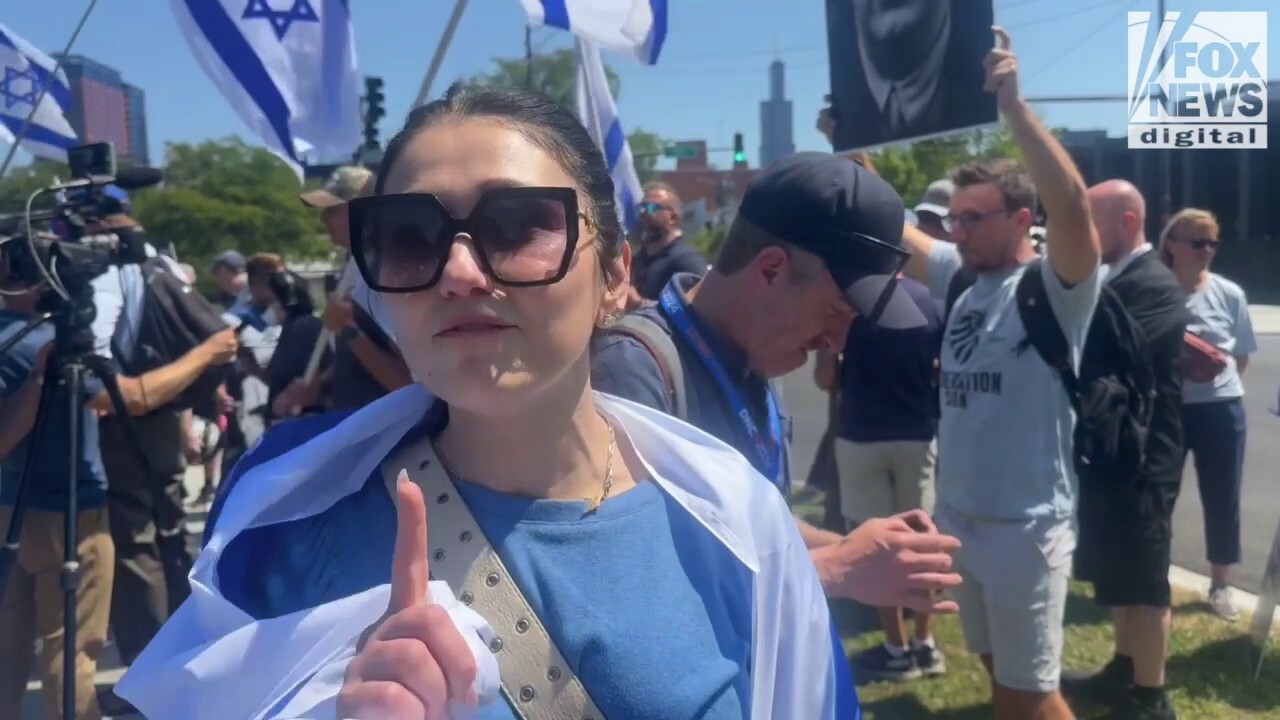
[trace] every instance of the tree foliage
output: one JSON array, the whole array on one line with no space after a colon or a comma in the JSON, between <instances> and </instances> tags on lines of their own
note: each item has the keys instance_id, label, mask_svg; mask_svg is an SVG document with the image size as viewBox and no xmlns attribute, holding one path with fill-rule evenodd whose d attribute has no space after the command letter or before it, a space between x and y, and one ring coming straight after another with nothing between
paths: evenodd
<instances>
[{"instance_id":1,"label":"tree foliage","mask_svg":"<svg viewBox=\"0 0 1280 720\"><path fill-rule=\"evenodd\" d=\"M224 249L236 249L244 253L275 252L294 262L327 256L332 250L315 211L297 200L301 189L293 172L267 150L248 145L236 138L194 144L171 144L166 150L165 187L140 191L134 198L134 215L160 243L173 242L182 259L205 261Z\"/></svg>"},{"instance_id":2,"label":"tree foliage","mask_svg":"<svg viewBox=\"0 0 1280 720\"><path fill-rule=\"evenodd\" d=\"M493 59L493 71L473 76L466 82L484 86L513 87L531 86L572 111L575 106L575 52L570 49L561 49L547 53L535 54L530 63L523 57ZM636 171L642 184L653 179L665 141L658 135L637 128L628 135L628 142L634 157ZM621 83L616 73L606 64L605 69L606 77L615 101L619 98Z\"/></svg>"},{"instance_id":3,"label":"tree foliage","mask_svg":"<svg viewBox=\"0 0 1280 720\"><path fill-rule=\"evenodd\" d=\"M198 268L224 249L236 249L247 254L266 251L279 253L292 262L327 257L333 249L323 231L317 212L297 200L301 189L293 172L267 150L248 145L235 137L196 144L172 144L167 147L164 185L131 192L132 215L145 227L150 240L160 248L172 242L182 260ZM30 193L68 175L64 164L38 160L30 165L14 169L0 180L0 212L21 212Z\"/></svg>"},{"instance_id":4,"label":"tree foliage","mask_svg":"<svg viewBox=\"0 0 1280 720\"><path fill-rule=\"evenodd\" d=\"M917 142L905 147L889 147L870 153L877 172L899 192L909 206L917 202L929 183L947 176L952 169L971 160L993 158L1021 158L1020 151L1007 129L1002 125L995 128Z\"/></svg>"}]
</instances>

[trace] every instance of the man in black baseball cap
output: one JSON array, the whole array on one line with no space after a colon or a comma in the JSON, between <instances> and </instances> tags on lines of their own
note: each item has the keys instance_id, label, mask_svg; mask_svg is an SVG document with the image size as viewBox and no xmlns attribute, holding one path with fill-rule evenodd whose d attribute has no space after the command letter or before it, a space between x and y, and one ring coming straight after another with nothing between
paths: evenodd
<instances>
[{"instance_id":1,"label":"man in black baseball cap","mask_svg":"<svg viewBox=\"0 0 1280 720\"><path fill-rule=\"evenodd\" d=\"M612 321L592 344L592 387L674 415L734 446L785 494L792 480L788 449L791 424L773 380L804 365L811 350L841 351L853 317L862 316L884 327L911 328L926 324L925 316L896 282L908 255L900 246L904 220L903 201L885 181L850 159L823 153L799 153L774 163L747 186L737 215L713 266L705 277L677 273L662 292L658 302ZM938 535L927 515L919 510L889 518L868 520L847 536L819 529L796 519L828 596L851 598L876 607L909 607L919 612L954 612L956 607L931 593L960 583L949 570L955 539ZM908 590L915 573L933 573L937 583ZM918 555L924 565L908 568L902 561L902 549Z\"/></svg>"}]
</instances>

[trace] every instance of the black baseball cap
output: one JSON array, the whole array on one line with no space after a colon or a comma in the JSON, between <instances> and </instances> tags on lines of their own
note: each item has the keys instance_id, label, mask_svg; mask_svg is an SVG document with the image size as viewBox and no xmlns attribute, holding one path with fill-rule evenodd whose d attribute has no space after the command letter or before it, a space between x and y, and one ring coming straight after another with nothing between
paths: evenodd
<instances>
[{"instance_id":1,"label":"black baseball cap","mask_svg":"<svg viewBox=\"0 0 1280 720\"><path fill-rule=\"evenodd\" d=\"M769 166L747 185L735 222L748 222L760 231L812 253L823 259L836 284L843 289L859 315L884 328L907 329L927 325L926 317L896 279L910 254L901 246L905 212L901 197L880 177L847 157L818 152L801 152L786 157Z\"/></svg>"}]
</instances>

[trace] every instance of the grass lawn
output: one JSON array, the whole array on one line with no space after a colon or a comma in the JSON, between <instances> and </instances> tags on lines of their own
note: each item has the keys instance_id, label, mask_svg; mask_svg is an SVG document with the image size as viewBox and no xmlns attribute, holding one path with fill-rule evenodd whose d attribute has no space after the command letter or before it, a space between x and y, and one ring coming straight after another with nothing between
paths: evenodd
<instances>
[{"instance_id":1,"label":"grass lawn","mask_svg":"<svg viewBox=\"0 0 1280 720\"><path fill-rule=\"evenodd\" d=\"M1176 591L1167 683L1181 719L1188 720L1240 720L1254 718L1280 718L1280 651L1274 643L1257 680L1253 680L1257 657L1248 635L1247 618L1233 625L1211 614L1203 598ZM978 659L966 653L957 617L944 617L935 622L934 635L948 662L947 675L899 684L882 683L858 687L866 720L908 720L931 718L950 720L989 720L989 680ZM1066 615L1065 666L1072 669L1100 666L1112 655L1112 632L1106 611L1093 604L1089 587L1074 584ZM873 610L838 600L832 603L834 617L850 654L883 641ZM1081 720L1107 717L1103 708L1076 707ZM800 506L797 511L812 509Z\"/></svg>"}]
</instances>

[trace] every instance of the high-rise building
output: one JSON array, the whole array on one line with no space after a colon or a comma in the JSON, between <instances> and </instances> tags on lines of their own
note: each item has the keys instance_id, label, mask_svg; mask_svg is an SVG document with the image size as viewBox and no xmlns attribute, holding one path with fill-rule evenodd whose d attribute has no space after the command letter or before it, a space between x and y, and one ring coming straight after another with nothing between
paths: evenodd
<instances>
[{"instance_id":1,"label":"high-rise building","mask_svg":"<svg viewBox=\"0 0 1280 720\"><path fill-rule=\"evenodd\" d=\"M117 156L121 161L145 165L149 163L144 91L125 82L119 71L81 55L65 55L59 57L62 68L66 74L72 97L67 119L83 143L113 142Z\"/></svg>"},{"instance_id":2,"label":"high-rise building","mask_svg":"<svg viewBox=\"0 0 1280 720\"><path fill-rule=\"evenodd\" d=\"M769 70L769 97L760 103L761 132L760 167L766 167L775 161L795 152L793 137L793 103L785 97L785 66L781 60L776 60L771 63Z\"/></svg>"}]
</instances>

